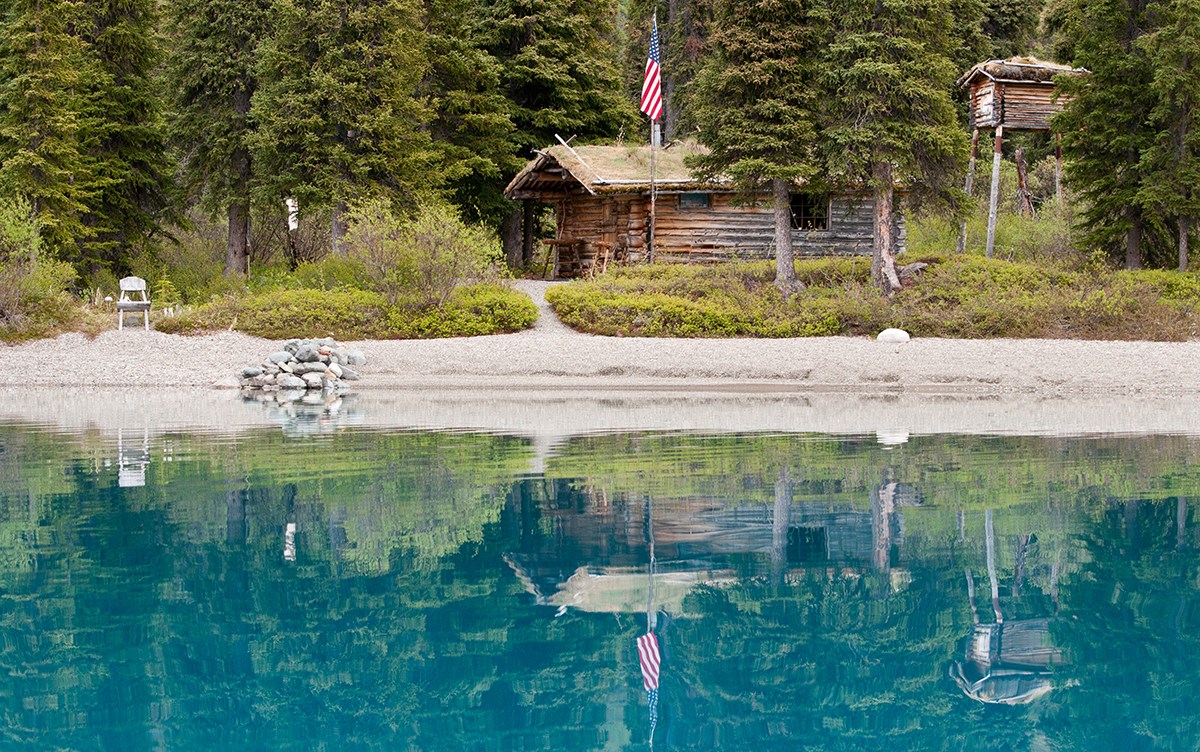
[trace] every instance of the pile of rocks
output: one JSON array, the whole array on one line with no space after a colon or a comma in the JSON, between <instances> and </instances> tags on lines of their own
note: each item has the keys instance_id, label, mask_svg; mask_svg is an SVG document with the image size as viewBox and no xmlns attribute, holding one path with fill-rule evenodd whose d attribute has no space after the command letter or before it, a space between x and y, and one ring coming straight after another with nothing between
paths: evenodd
<instances>
[{"instance_id":1,"label":"pile of rocks","mask_svg":"<svg viewBox=\"0 0 1200 752\"><path fill-rule=\"evenodd\" d=\"M282 349L267 356L261 365L245 367L240 373L240 385L246 389L267 391L296 391L321 390L326 392L345 389L344 382L360 380L360 374L352 368L366 364L366 357L361 351L346 349L332 338L319 339L292 339L284 343Z\"/></svg>"}]
</instances>

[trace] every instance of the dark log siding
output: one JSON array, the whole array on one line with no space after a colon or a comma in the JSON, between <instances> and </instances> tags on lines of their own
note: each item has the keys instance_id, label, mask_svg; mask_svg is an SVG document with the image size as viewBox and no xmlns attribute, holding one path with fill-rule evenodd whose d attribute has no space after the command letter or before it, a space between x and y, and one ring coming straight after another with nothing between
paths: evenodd
<instances>
[{"instance_id":1,"label":"dark log siding","mask_svg":"<svg viewBox=\"0 0 1200 752\"><path fill-rule=\"evenodd\" d=\"M771 207L764 197L756 203L737 193L711 193L710 208L679 208L678 193L659 194L656 209L656 260L716 261L734 258L772 258L774 253L774 233ZM594 196L586 194L574 195L559 202L560 239L580 241L587 246L613 249L635 262L645 254L649 211L649 196L637 194L610 194ZM874 201L869 197L839 195L832 198L828 230L792 232L796 255L869 255L872 251ZM898 250L903 250L905 235L904 218L897 217Z\"/></svg>"},{"instance_id":2,"label":"dark log siding","mask_svg":"<svg viewBox=\"0 0 1200 752\"><path fill-rule=\"evenodd\" d=\"M972 127L987 129L1002 125L1009 130L1050 130L1050 118L1064 107L1064 98L1055 99L1055 87L1049 82L999 82L980 78L971 87L971 98L970 119Z\"/></svg>"}]
</instances>

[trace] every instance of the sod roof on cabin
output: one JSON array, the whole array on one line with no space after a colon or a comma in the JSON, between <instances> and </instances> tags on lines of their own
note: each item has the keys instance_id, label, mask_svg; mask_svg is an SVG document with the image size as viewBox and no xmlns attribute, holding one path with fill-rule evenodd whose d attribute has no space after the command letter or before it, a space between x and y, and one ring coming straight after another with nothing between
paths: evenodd
<instances>
[{"instance_id":1,"label":"sod roof on cabin","mask_svg":"<svg viewBox=\"0 0 1200 752\"><path fill-rule=\"evenodd\" d=\"M569 176L591 192L597 193L630 190L649 185L651 176L650 149L648 145L599 145L566 147L560 144L541 150L511 182L505 191L506 195L518 195L523 192L552 189L553 183ZM690 185L714 185L699 182L685 164L685 159L693 155L706 153L705 147L690 141L679 141L657 150L655 157L655 178L657 183L677 188Z\"/></svg>"},{"instance_id":2,"label":"sod roof on cabin","mask_svg":"<svg viewBox=\"0 0 1200 752\"><path fill-rule=\"evenodd\" d=\"M1086 69L1073 67L1028 56L1017 56L1009 58L989 60L975 65L959 78L957 85L962 88L969 85L981 75L994 81L1052 83L1055 76L1064 74L1081 75L1089 73Z\"/></svg>"}]
</instances>

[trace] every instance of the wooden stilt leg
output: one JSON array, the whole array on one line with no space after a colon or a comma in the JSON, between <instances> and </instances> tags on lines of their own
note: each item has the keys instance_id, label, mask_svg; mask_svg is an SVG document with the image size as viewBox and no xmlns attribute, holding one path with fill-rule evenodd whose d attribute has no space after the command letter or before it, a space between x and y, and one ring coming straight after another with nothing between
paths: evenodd
<instances>
[{"instance_id":1,"label":"wooden stilt leg","mask_svg":"<svg viewBox=\"0 0 1200 752\"><path fill-rule=\"evenodd\" d=\"M972 193L977 160L979 155L979 129L975 128L972 133L971 150L967 174L965 184L965 191L969 204L972 198ZM965 220L961 223L956 251L961 254L965 251L967 227L967 221Z\"/></svg>"},{"instance_id":2,"label":"wooden stilt leg","mask_svg":"<svg viewBox=\"0 0 1200 752\"><path fill-rule=\"evenodd\" d=\"M995 241L995 230L998 208L1000 168L1001 163L1003 126L1001 125L996 128L994 143L993 162L989 207L989 211L986 246L986 257L993 258Z\"/></svg>"}]
</instances>

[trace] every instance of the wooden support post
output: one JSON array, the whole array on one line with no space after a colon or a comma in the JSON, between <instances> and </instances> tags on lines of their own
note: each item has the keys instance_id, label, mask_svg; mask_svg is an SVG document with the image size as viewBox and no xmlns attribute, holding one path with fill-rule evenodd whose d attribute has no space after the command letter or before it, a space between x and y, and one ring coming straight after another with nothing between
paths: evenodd
<instances>
[{"instance_id":1,"label":"wooden support post","mask_svg":"<svg viewBox=\"0 0 1200 752\"><path fill-rule=\"evenodd\" d=\"M537 211L536 202L530 199L524 199L522 203L523 214L522 221L522 237L521 260L522 266L528 266L532 261L536 239Z\"/></svg>"},{"instance_id":2,"label":"wooden support post","mask_svg":"<svg viewBox=\"0 0 1200 752\"><path fill-rule=\"evenodd\" d=\"M1063 199L1062 183L1063 169L1062 138L1061 134L1055 134L1056 140L1056 147L1055 151L1056 159L1055 185L1056 191L1056 197L1060 205Z\"/></svg>"},{"instance_id":3,"label":"wooden support post","mask_svg":"<svg viewBox=\"0 0 1200 752\"><path fill-rule=\"evenodd\" d=\"M998 125L995 133L992 171L986 246L986 256L989 258L993 257L995 241L995 230L998 208L1000 170L1002 151L1002 145L1003 125Z\"/></svg>"},{"instance_id":4,"label":"wooden support post","mask_svg":"<svg viewBox=\"0 0 1200 752\"><path fill-rule=\"evenodd\" d=\"M974 128L972 133L971 150L965 185L965 190L969 206L973 197L972 193L977 160L979 155L979 128ZM956 252L961 254L965 251L967 228L967 220L963 219L960 228Z\"/></svg>"}]
</instances>

